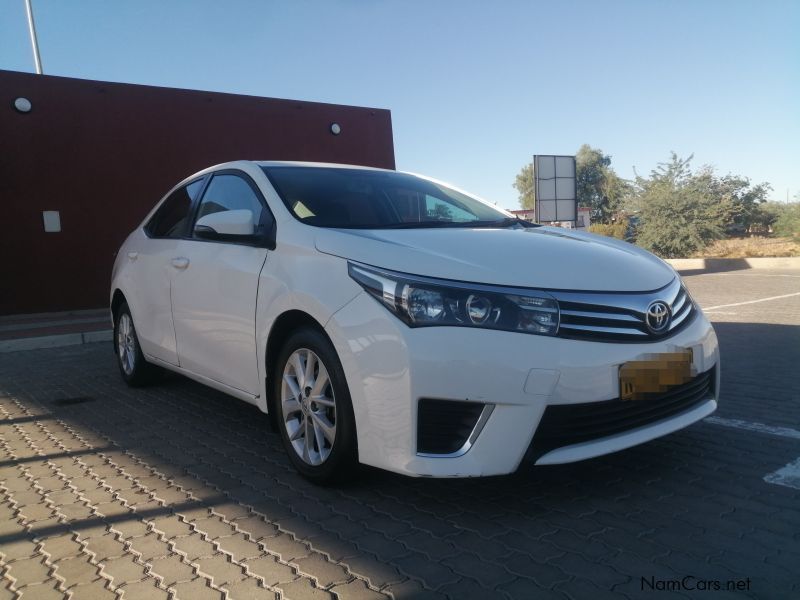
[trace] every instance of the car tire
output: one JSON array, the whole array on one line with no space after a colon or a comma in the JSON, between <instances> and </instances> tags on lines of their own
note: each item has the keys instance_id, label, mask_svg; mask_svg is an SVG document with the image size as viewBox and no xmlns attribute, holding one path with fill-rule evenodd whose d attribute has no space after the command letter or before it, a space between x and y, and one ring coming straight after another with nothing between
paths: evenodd
<instances>
[{"instance_id":1,"label":"car tire","mask_svg":"<svg viewBox=\"0 0 800 600\"><path fill-rule=\"evenodd\" d=\"M292 334L283 346L275 363L272 380L272 407L284 447L293 465L304 477L319 485L328 485L351 480L359 474L356 427L351 398L340 360L330 340L320 330L304 328Z\"/></svg>"},{"instance_id":2,"label":"car tire","mask_svg":"<svg viewBox=\"0 0 800 600\"><path fill-rule=\"evenodd\" d=\"M147 362L141 350L131 314L127 303L123 303L116 312L114 326L114 349L121 375L124 381L131 387L138 387L152 383L158 379L163 372L160 368Z\"/></svg>"}]
</instances>

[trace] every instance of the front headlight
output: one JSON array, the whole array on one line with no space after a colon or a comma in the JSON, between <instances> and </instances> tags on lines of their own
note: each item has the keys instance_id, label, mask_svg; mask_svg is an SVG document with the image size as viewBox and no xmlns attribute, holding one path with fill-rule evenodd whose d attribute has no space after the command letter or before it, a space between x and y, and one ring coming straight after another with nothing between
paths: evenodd
<instances>
[{"instance_id":1,"label":"front headlight","mask_svg":"<svg viewBox=\"0 0 800 600\"><path fill-rule=\"evenodd\" d=\"M435 326L462 326L514 331L543 335L556 335L559 324L559 309L557 301L545 292L523 290L478 284L464 284L405 274L352 263L348 263L349 275L371 295L383 304L410 327Z\"/></svg>"}]
</instances>

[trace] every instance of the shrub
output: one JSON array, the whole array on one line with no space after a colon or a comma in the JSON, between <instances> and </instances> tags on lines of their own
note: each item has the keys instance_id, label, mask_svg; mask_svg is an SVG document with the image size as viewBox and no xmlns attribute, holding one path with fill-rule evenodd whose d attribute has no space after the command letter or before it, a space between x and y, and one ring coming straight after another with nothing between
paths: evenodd
<instances>
[{"instance_id":1,"label":"shrub","mask_svg":"<svg viewBox=\"0 0 800 600\"><path fill-rule=\"evenodd\" d=\"M624 240L628 229L628 219L618 219L615 221L608 224L599 223L590 225L588 231L593 233Z\"/></svg>"}]
</instances>

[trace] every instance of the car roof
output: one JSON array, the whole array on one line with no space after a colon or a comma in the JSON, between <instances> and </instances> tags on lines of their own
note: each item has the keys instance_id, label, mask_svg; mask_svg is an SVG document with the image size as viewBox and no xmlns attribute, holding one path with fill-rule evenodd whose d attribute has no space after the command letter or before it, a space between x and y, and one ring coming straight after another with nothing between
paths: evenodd
<instances>
[{"instance_id":1,"label":"car roof","mask_svg":"<svg viewBox=\"0 0 800 600\"><path fill-rule=\"evenodd\" d=\"M271 167L275 166L286 167L304 167L327 168L338 168L382 171L397 172L393 170L359 165L339 163L316 162L302 161L250 161L261 167Z\"/></svg>"}]
</instances>

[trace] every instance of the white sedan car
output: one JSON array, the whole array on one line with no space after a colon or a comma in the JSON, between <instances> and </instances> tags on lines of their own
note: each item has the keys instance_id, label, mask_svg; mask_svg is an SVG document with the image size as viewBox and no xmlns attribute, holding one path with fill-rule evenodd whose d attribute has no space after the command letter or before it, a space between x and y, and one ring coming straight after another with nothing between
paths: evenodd
<instances>
[{"instance_id":1,"label":"white sedan car","mask_svg":"<svg viewBox=\"0 0 800 600\"><path fill-rule=\"evenodd\" d=\"M316 482L332 482L352 475L361 463L413 476L464 477L508 474L523 464L561 464L621 450L685 427L714 412L719 392L719 354L715 333L671 266L633 245L590 234L531 224L433 179L393 171L329 164L236 161L212 167L189 177L172 189L122 245L113 268L111 295L115 350L123 379L133 386L150 382L161 368L173 370L268 411L297 470Z\"/></svg>"}]
</instances>

